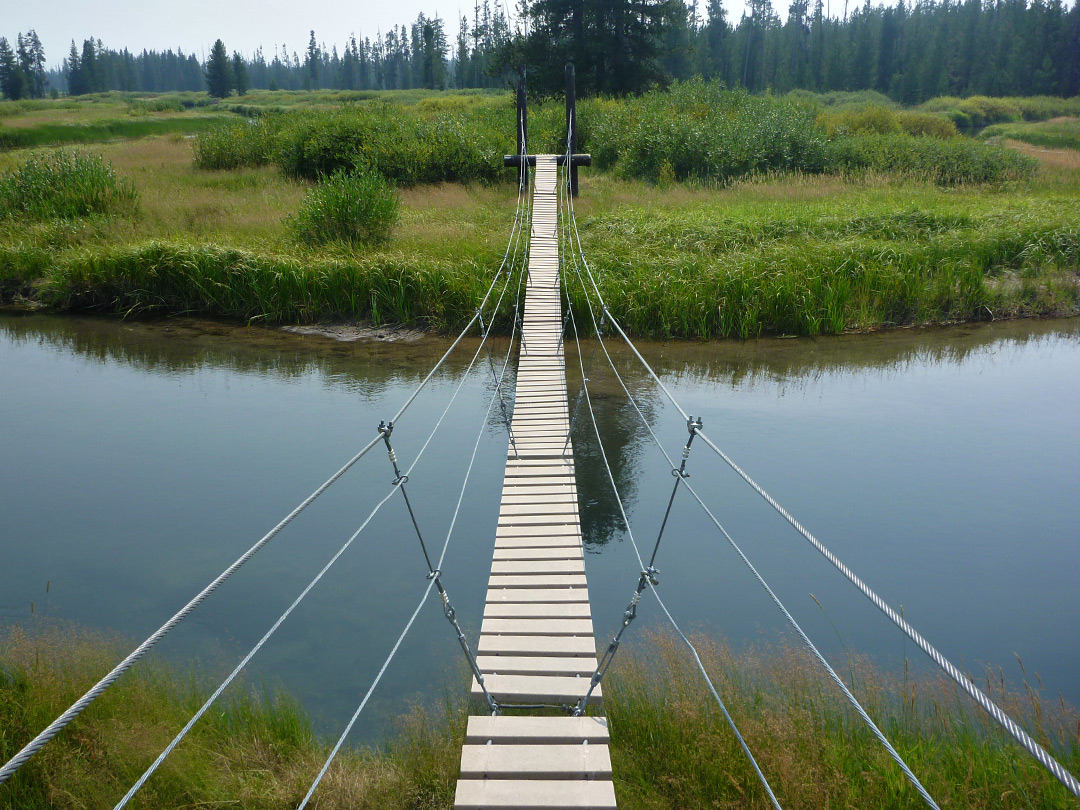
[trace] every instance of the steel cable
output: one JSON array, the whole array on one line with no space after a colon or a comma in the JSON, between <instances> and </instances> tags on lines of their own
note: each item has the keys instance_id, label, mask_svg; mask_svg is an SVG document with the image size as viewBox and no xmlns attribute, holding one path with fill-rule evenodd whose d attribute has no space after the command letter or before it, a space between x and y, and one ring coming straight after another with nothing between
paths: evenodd
<instances>
[{"instance_id":1,"label":"steel cable","mask_svg":"<svg viewBox=\"0 0 1080 810\"><path fill-rule=\"evenodd\" d=\"M116 810L122 809L191 729L198 720L235 678L322 577L359 535L381 508L407 480L435 436L469 376L488 339L486 334L482 339L446 406L405 474L394 482L389 493L378 503L361 525L264 635L175 737L114 808ZM493 311L498 311L512 277L509 272Z\"/></svg>"},{"instance_id":2,"label":"steel cable","mask_svg":"<svg viewBox=\"0 0 1080 810\"><path fill-rule=\"evenodd\" d=\"M380 681L427 600L435 583L431 577L420 600L407 623L349 721L340 735L327 758L297 809L304 810L319 785L333 762ZM464 495L473 468L480 443L499 389L498 384L491 398L479 431L465 475L458 499L435 570L441 570L463 501ZM499 382L501 384L505 378L512 349L514 333L512 333L510 344ZM519 272L519 290L522 276Z\"/></svg>"},{"instance_id":3,"label":"steel cable","mask_svg":"<svg viewBox=\"0 0 1080 810\"><path fill-rule=\"evenodd\" d=\"M683 633L666 607L649 578L645 577L646 583L661 606L665 614L677 632L691 650L712 693L742 749L750 762L759 780L763 786L774 808L781 810L781 807L750 749L730 714L703 665L695 647ZM571 308L571 321L582 378L582 383L589 415L596 437L598 448L627 533L642 571L646 570L644 561L639 550L622 503L622 499L613 475L600 434L587 384L576 319ZM570 306L569 297L566 304Z\"/></svg>"},{"instance_id":4,"label":"steel cable","mask_svg":"<svg viewBox=\"0 0 1080 810\"><path fill-rule=\"evenodd\" d=\"M699 428L696 433L724 462L752 488L806 540L849 580L852 584L899 628L1032 756L1063 784L1075 796L1080 799L1080 782L969 678L921 635L898 613L825 546L711 440ZM591 285L608 319L652 378L685 420L688 416L686 412L639 351L603 302L598 286L581 249L580 233L578 229L571 200L570 211L579 252Z\"/></svg>"},{"instance_id":5,"label":"steel cable","mask_svg":"<svg viewBox=\"0 0 1080 810\"><path fill-rule=\"evenodd\" d=\"M39 751L88 706L145 655L168 633L289 524L376 445L382 436L376 436L337 471L211 582L66 710L28 743L0 768L0 783L4 782ZM396 421L402 416L474 324L488 299L510 255L511 245L516 249L526 191L520 182L514 224L502 262L482 300L480 307L448 349L408 398L395 415L392 421Z\"/></svg>"}]
</instances>

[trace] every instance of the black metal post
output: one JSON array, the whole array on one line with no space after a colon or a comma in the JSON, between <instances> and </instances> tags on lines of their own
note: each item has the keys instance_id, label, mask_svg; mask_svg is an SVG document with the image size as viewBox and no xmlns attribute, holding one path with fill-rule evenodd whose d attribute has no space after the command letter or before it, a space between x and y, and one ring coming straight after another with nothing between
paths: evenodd
<instances>
[{"instance_id":1,"label":"black metal post","mask_svg":"<svg viewBox=\"0 0 1080 810\"><path fill-rule=\"evenodd\" d=\"M517 87L517 110L518 114L517 137L517 155L526 154L527 144L527 112L526 89L526 73L524 65L520 65L518 69L519 79ZM528 164L522 160L519 170L519 183L527 183L528 171Z\"/></svg>"},{"instance_id":2,"label":"black metal post","mask_svg":"<svg viewBox=\"0 0 1080 810\"><path fill-rule=\"evenodd\" d=\"M571 62L565 65L566 97L566 117L569 153L573 157L577 152L576 96L575 67ZM570 172L570 188L572 197L578 197L578 165L571 159Z\"/></svg>"}]
</instances>

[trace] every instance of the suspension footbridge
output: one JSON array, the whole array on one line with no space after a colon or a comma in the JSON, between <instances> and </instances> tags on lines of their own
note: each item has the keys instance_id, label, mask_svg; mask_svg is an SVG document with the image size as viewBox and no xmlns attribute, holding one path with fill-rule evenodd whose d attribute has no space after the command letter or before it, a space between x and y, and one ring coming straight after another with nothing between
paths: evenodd
<instances>
[{"instance_id":1,"label":"suspension footbridge","mask_svg":"<svg viewBox=\"0 0 1080 810\"><path fill-rule=\"evenodd\" d=\"M686 646L719 710L760 781L761 798L779 810L783 802L738 729L692 643L662 599L657 561L664 547L666 523L675 502L696 504L735 554L928 807L937 808L935 800L766 581L690 480L687 465L698 447L715 454L992 719L1078 799L1080 781L731 458L706 432L646 361L607 304L583 250L574 210L575 168L573 109L568 106L567 151L561 155L528 155L524 111L519 112L519 153L508 160L519 168L517 206L505 253L472 317L406 401L345 463L1 767L0 784L8 780L243 566L375 449L384 448L393 477L373 508L115 804L117 810L126 806L331 568L351 548L386 503L398 499L407 509L418 558L426 569L426 586L378 669L297 807L318 801L318 788L433 593L473 676L470 691L474 713L466 723L454 807L524 810L547 808L615 808L618 773L613 771L609 747L618 744L618 728L609 729L603 713L603 680L646 596ZM627 574L629 600L625 606L603 605L602 609L621 616L618 630L598 658L586 574L572 436L576 428L595 438L602 471L637 563ZM589 382L593 362L604 362L672 473L672 485L660 529L643 550L628 514L594 412ZM497 409L506 431L507 455L486 600L475 646L462 626L447 586L475 573L443 570L481 442ZM460 486L457 502L440 545L413 510L409 481L468 378L487 366L493 385ZM412 459L398 459L393 433L414 402L472 330L481 337L450 396ZM624 342L659 394L668 399L687 430L681 447L665 447L608 351L609 340ZM572 408L567 395L564 348L572 339L582 382ZM507 352L497 361L491 338L491 325L501 316L511 324ZM594 335L594 350L586 362L581 336ZM572 289L584 306L570 307ZM516 367L516 382L511 396L510 371Z\"/></svg>"}]
</instances>

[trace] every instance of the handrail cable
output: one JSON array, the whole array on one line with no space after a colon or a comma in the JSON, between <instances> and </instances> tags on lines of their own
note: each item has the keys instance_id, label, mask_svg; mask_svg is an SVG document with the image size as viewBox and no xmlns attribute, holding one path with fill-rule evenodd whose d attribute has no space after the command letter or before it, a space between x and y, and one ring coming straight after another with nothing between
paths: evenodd
<instances>
[{"instance_id":1,"label":"handrail cable","mask_svg":"<svg viewBox=\"0 0 1080 810\"><path fill-rule=\"evenodd\" d=\"M417 606L380 669L335 744L297 809L304 810L346 740L359 716L364 709L422 608L429 598L432 587L436 584L434 578L429 577L429 582ZM462 504L465 492L475 461L478 449L498 391L497 385L482 422L466 472L459 496L435 570L441 571L450 541ZM499 383L505 379L513 346L514 336L512 332L511 338ZM519 287L524 274L522 270L519 274Z\"/></svg>"},{"instance_id":2,"label":"handrail cable","mask_svg":"<svg viewBox=\"0 0 1080 810\"><path fill-rule=\"evenodd\" d=\"M1076 797L1080 799L1080 782L968 677L919 633L895 610L810 532L738 465L699 428L696 432L711 449L805 539L835 567L868 599L899 628L958 685ZM689 419L687 413L636 347L606 306L581 247L580 236L571 200L569 204L574 231L581 260L601 306L611 324L619 333L648 373L683 417Z\"/></svg>"},{"instance_id":3,"label":"handrail cable","mask_svg":"<svg viewBox=\"0 0 1080 810\"><path fill-rule=\"evenodd\" d=\"M568 297L567 304L570 312L579 365L581 369L587 407L607 476L618 504L623 523L636 555L642 572L641 576L660 604L672 625L691 650L706 681L710 690L744 752L751 763L775 810L782 810L767 780L719 694L700 659L694 646L681 630L656 591L653 578L647 570L637 545L614 478L600 434L587 385L584 380L585 370L581 350L579 332ZM641 591L637 590L631 605L635 607Z\"/></svg>"},{"instance_id":4,"label":"handrail cable","mask_svg":"<svg viewBox=\"0 0 1080 810\"><path fill-rule=\"evenodd\" d=\"M361 525L249 652L181 730L114 808L118 810L124 807L171 752L240 672L323 576L366 527L379 510L408 479L440 427L482 352L487 339L486 334L482 339L445 408L406 472L392 483L390 492L378 503ZM500 306L512 276L508 273L499 297L495 305L495 312ZM501 268L496 277L502 275ZM379 441L383 438L380 432Z\"/></svg>"},{"instance_id":5,"label":"handrail cable","mask_svg":"<svg viewBox=\"0 0 1080 810\"><path fill-rule=\"evenodd\" d=\"M229 578L381 441L381 435L376 435L338 470L198 593L185 605L140 644L109 672L29 742L0 768L0 785L4 782L49 742L98 697L145 655L169 632L212 594ZM393 417L395 423L402 416L478 319L480 308ZM510 256L510 250L520 226L525 191L520 183L513 228L501 264L481 302L481 309L487 301Z\"/></svg>"},{"instance_id":6,"label":"handrail cable","mask_svg":"<svg viewBox=\"0 0 1080 810\"><path fill-rule=\"evenodd\" d=\"M666 451L619 372L605 346L604 352L615 376L642 423L656 445L662 452L676 480L676 488L681 481L685 486L758 581L786 619L873 733L928 805L938 810L938 806L904 760L870 717L864 708L813 643L732 537L710 510L687 479L688 475L683 472L685 461L677 468ZM692 439L694 435L699 435L700 422L689 421L688 426Z\"/></svg>"}]
</instances>

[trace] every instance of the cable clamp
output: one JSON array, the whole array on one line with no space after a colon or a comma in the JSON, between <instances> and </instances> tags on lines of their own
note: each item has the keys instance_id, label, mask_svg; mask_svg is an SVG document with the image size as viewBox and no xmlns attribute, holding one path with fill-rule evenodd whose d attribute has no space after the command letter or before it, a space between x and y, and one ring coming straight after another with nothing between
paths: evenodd
<instances>
[{"instance_id":1,"label":"cable clamp","mask_svg":"<svg viewBox=\"0 0 1080 810\"><path fill-rule=\"evenodd\" d=\"M379 434L384 438L389 438L392 433L394 426L393 422L380 421L378 429Z\"/></svg>"},{"instance_id":2,"label":"cable clamp","mask_svg":"<svg viewBox=\"0 0 1080 810\"><path fill-rule=\"evenodd\" d=\"M690 416L687 420L688 433L694 434L703 427L703 421L701 417L696 417Z\"/></svg>"},{"instance_id":3,"label":"cable clamp","mask_svg":"<svg viewBox=\"0 0 1080 810\"><path fill-rule=\"evenodd\" d=\"M441 576L441 569L435 569L430 571L426 578L428 581L433 580Z\"/></svg>"},{"instance_id":4,"label":"cable clamp","mask_svg":"<svg viewBox=\"0 0 1080 810\"><path fill-rule=\"evenodd\" d=\"M657 579L660 570L652 566L649 567L642 571L642 578L648 580L651 584L655 586L659 584Z\"/></svg>"},{"instance_id":5,"label":"cable clamp","mask_svg":"<svg viewBox=\"0 0 1080 810\"><path fill-rule=\"evenodd\" d=\"M404 485L409 480L409 476L406 474L401 474L391 482L393 486Z\"/></svg>"}]
</instances>

